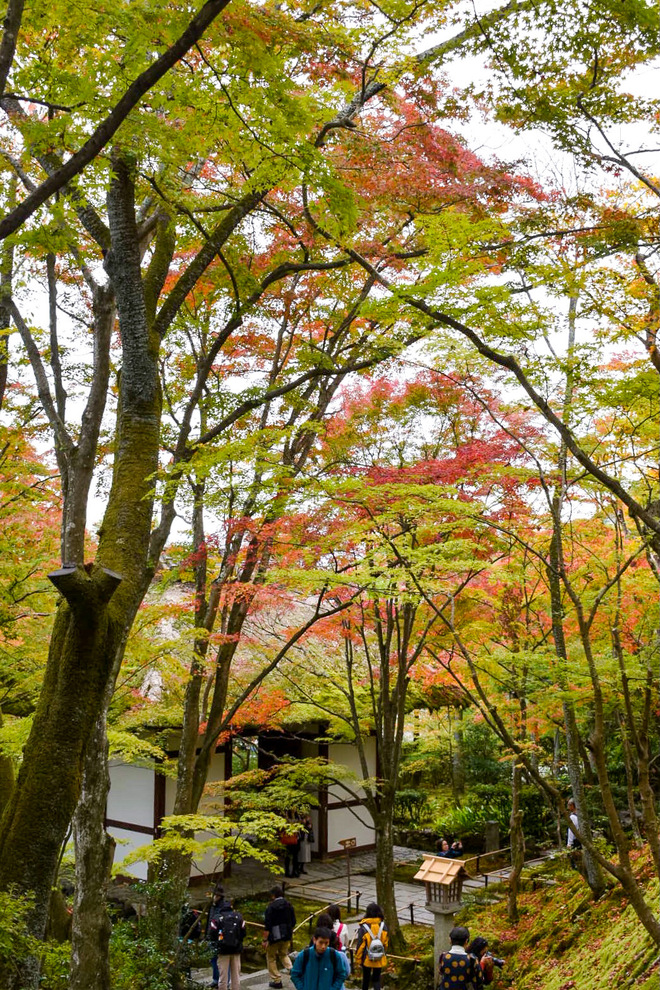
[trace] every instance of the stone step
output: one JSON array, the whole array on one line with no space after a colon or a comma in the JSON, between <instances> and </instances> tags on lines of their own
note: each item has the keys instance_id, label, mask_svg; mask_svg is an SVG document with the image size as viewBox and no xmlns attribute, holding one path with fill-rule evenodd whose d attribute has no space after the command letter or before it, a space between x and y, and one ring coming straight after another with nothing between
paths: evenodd
<instances>
[{"instance_id":1,"label":"stone step","mask_svg":"<svg viewBox=\"0 0 660 990\"><path fill-rule=\"evenodd\" d=\"M250 972L243 972L241 975L240 990L268 990L268 985L270 977L267 969ZM191 975L194 986L207 987L211 987L211 968L193 971ZM289 978L286 974L282 974L283 990L293 990L293 986ZM231 988L231 990L239 990L239 988Z\"/></svg>"}]
</instances>

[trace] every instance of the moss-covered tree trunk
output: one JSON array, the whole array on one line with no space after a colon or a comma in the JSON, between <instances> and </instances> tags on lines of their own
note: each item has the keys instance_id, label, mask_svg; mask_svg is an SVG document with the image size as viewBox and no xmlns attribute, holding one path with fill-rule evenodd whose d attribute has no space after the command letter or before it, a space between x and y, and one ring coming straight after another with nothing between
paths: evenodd
<instances>
[{"instance_id":1,"label":"moss-covered tree trunk","mask_svg":"<svg viewBox=\"0 0 660 990\"><path fill-rule=\"evenodd\" d=\"M80 794L84 758L91 732L99 714L104 688L112 666L121 628L109 607L121 579L111 571L95 566L88 570L78 567L64 569L50 576L62 595L56 615L45 678L17 782L0 824L0 888L24 891L35 899L29 918L29 928L34 935L42 937L46 926L49 898L61 849ZM15 979L0 969L0 986L28 987L36 981L34 966L28 966L28 971Z\"/></svg>"},{"instance_id":2,"label":"moss-covered tree trunk","mask_svg":"<svg viewBox=\"0 0 660 990\"><path fill-rule=\"evenodd\" d=\"M106 889L113 863L115 842L102 826L109 784L107 760L105 756L107 741L104 729L105 719L103 712L95 727L88 751L82 791L73 820L73 834L76 853L76 877L73 912L70 990L110 990L109 947L111 924L106 907ZM91 773L90 763L96 765Z\"/></svg>"},{"instance_id":3,"label":"moss-covered tree trunk","mask_svg":"<svg viewBox=\"0 0 660 990\"><path fill-rule=\"evenodd\" d=\"M153 502L153 477L158 465L161 406L160 382L157 361L160 340L153 331L141 267L141 255L135 215L134 190L130 164L120 153L113 156L114 177L108 192L108 212L111 246L105 261L116 300L122 344L122 364L112 488L100 533L98 560L112 560L126 578L116 608L119 636L103 689L94 729L95 746L85 767L85 787L75 821L77 887L70 986L74 990L109 988L108 943L110 930L105 904L105 888L112 862L113 844L104 829L104 810L109 786L105 718L127 637L136 612L148 587L151 571L149 556Z\"/></svg>"},{"instance_id":4,"label":"moss-covered tree trunk","mask_svg":"<svg viewBox=\"0 0 660 990\"><path fill-rule=\"evenodd\" d=\"M391 812L386 811L375 820L376 844L376 859L377 863L376 878L376 891L377 901L383 910L389 933L390 949L395 953L400 952L404 945L397 914L394 886L393 827L392 823L393 807Z\"/></svg>"},{"instance_id":5,"label":"moss-covered tree trunk","mask_svg":"<svg viewBox=\"0 0 660 990\"><path fill-rule=\"evenodd\" d=\"M512 803L510 823L511 869L509 880L507 902L507 911L509 922L518 923L518 895L520 879L524 865L525 849L525 841L522 823L523 819L523 813L520 802L522 783L522 768L518 760L514 759L511 778L511 789Z\"/></svg>"},{"instance_id":6,"label":"moss-covered tree trunk","mask_svg":"<svg viewBox=\"0 0 660 990\"><path fill-rule=\"evenodd\" d=\"M0 824L0 888L14 887L35 897L30 919L30 930L41 938L45 929L47 906L60 851L81 793L85 756L96 725L103 713L108 686L131 623L148 581L148 558L152 511L152 479L158 465L161 400L157 362L158 340L149 329L140 270L140 260L130 168L120 156L115 156L108 206L112 240L106 263L117 301L122 347L122 369L112 487L100 535L96 565L67 567L51 576L62 597L56 615L43 687L16 787ZM9 975L0 973L0 985L29 987L37 981L33 963L13 983ZM96 933L87 939L90 951L103 951L103 937ZM80 920L93 917L83 911Z\"/></svg>"}]
</instances>

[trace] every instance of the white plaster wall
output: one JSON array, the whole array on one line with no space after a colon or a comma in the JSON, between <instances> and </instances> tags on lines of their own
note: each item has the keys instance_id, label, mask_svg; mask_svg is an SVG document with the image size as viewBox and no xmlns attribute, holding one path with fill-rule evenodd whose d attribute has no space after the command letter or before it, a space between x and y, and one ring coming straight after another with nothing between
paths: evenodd
<instances>
[{"instance_id":1,"label":"white plaster wall","mask_svg":"<svg viewBox=\"0 0 660 990\"><path fill-rule=\"evenodd\" d=\"M152 828L154 824L154 803L155 775L153 766L140 766L122 763L118 761L110 761L109 767L110 781L110 790L108 795L106 817L111 820ZM135 849L151 842L152 838L149 834L111 826L107 830L117 841L114 860L115 865L121 864L127 855ZM143 880L147 879L147 863L142 861L126 867L126 872Z\"/></svg>"},{"instance_id":2,"label":"white plaster wall","mask_svg":"<svg viewBox=\"0 0 660 990\"><path fill-rule=\"evenodd\" d=\"M373 821L368 811L362 805L352 808L336 809L328 808L328 854L343 849L338 840L346 838L355 838L358 847L373 845L375 841ZM331 743L329 747L329 759L353 772L358 779L362 778L362 773L357 746L346 743ZM355 782L347 781L351 794L339 784L329 788L328 799L330 804L340 801L352 800L356 797L360 798L364 796L364 790ZM376 775L376 741L374 737L370 737L365 740L366 753L369 775Z\"/></svg>"},{"instance_id":3,"label":"white plaster wall","mask_svg":"<svg viewBox=\"0 0 660 990\"><path fill-rule=\"evenodd\" d=\"M213 852L207 852L193 863L191 869L191 876L205 875L222 870L224 861ZM222 814L223 799L222 790L215 788L212 795L204 794L200 803L199 811L200 815L206 812L215 815ZM208 782L224 782L225 753L213 753L209 769ZM165 789L165 815L172 814L174 805L176 786L176 780L167 778ZM195 837L201 842L211 838L213 834L198 832Z\"/></svg>"},{"instance_id":4,"label":"white plaster wall","mask_svg":"<svg viewBox=\"0 0 660 990\"><path fill-rule=\"evenodd\" d=\"M109 766L110 780L110 788L107 804L107 818L127 823L153 827L155 777L153 766L138 766L111 761Z\"/></svg>"},{"instance_id":5,"label":"white plaster wall","mask_svg":"<svg viewBox=\"0 0 660 990\"><path fill-rule=\"evenodd\" d=\"M114 837L117 843L115 851L114 861L115 865L121 864L126 856L135 849L151 843L152 839L148 834L134 832L124 829L108 827L107 832ZM141 880L147 880L147 864L144 860L130 864L122 871Z\"/></svg>"},{"instance_id":6,"label":"white plaster wall","mask_svg":"<svg viewBox=\"0 0 660 990\"><path fill-rule=\"evenodd\" d=\"M337 809L328 811L328 853L342 851L343 847L339 843L340 839L356 837L358 847L369 846L375 843L375 833L371 817L364 807L360 806L353 809ZM356 812L358 817L352 812Z\"/></svg>"},{"instance_id":7,"label":"white plaster wall","mask_svg":"<svg viewBox=\"0 0 660 990\"><path fill-rule=\"evenodd\" d=\"M359 797L364 797L364 790L358 783L363 777L358 751L355 745L347 743L330 743L329 748L329 760L346 768L356 777L357 781L347 781L347 785L354 794L349 794L346 789L339 784L329 788L328 798L330 802L349 800L355 795ZM369 776L374 776L376 772L376 737L368 737L364 741Z\"/></svg>"}]
</instances>

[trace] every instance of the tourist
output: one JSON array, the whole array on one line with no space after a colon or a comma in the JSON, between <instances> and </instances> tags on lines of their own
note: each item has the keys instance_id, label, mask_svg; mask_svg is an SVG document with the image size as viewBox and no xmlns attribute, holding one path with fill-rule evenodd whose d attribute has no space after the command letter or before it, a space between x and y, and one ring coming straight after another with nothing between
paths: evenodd
<instances>
[{"instance_id":1,"label":"tourist","mask_svg":"<svg viewBox=\"0 0 660 990\"><path fill-rule=\"evenodd\" d=\"M275 990L281 990L282 986L280 971L283 968L290 972L292 964L288 954L291 947L291 942L296 922L293 906L285 899L281 885L275 885L270 892L270 902L265 912L263 941L265 946L267 966L270 978L269 987Z\"/></svg>"},{"instance_id":2,"label":"tourist","mask_svg":"<svg viewBox=\"0 0 660 990\"><path fill-rule=\"evenodd\" d=\"M223 900L215 914L215 925L217 944L217 960L216 964L219 972L218 990L228 990L230 978L232 990L238 990L240 985L241 963L241 955L245 933L245 922L241 914L234 910L230 900Z\"/></svg>"},{"instance_id":3,"label":"tourist","mask_svg":"<svg viewBox=\"0 0 660 990\"><path fill-rule=\"evenodd\" d=\"M579 824L577 814L577 810L575 801L572 798L567 801L567 809L569 813L570 820L575 829L579 829ZM567 833L567 848L570 850L579 850L582 848L581 844L574 833L573 829L569 827Z\"/></svg>"},{"instance_id":4,"label":"tourist","mask_svg":"<svg viewBox=\"0 0 660 990\"><path fill-rule=\"evenodd\" d=\"M486 938L482 936L475 937L467 948L468 953L476 959L479 963L482 971L483 983L486 985L492 984L494 977L494 967L502 968L504 965L504 960L494 957L488 950L488 942Z\"/></svg>"},{"instance_id":5,"label":"tourist","mask_svg":"<svg viewBox=\"0 0 660 990\"><path fill-rule=\"evenodd\" d=\"M582 862L582 844L577 838L572 828L579 829L579 824L577 814L576 802L572 798L567 801L567 808L572 826L567 829L567 847L570 864L572 868L581 872Z\"/></svg>"},{"instance_id":6,"label":"tourist","mask_svg":"<svg viewBox=\"0 0 660 990\"><path fill-rule=\"evenodd\" d=\"M463 990L471 984L476 990L484 985L483 973L479 962L474 955L470 955L466 948L469 942L469 932L467 928L459 926L452 929L450 933L450 940L451 946L449 951L441 954L438 965L438 990L455 990L459 987Z\"/></svg>"},{"instance_id":7,"label":"tourist","mask_svg":"<svg viewBox=\"0 0 660 990\"><path fill-rule=\"evenodd\" d=\"M332 921L332 929L336 936L338 944L338 948L342 951L346 952L348 940L348 931L347 927L341 920L341 912L338 904L333 904L328 907L327 913Z\"/></svg>"},{"instance_id":8,"label":"tourist","mask_svg":"<svg viewBox=\"0 0 660 990\"><path fill-rule=\"evenodd\" d=\"M367 908L364 916L359 925L357 933L357 946L355 954L355 962L362 965L362 990L368 990L371 981L375 990L380 990L381 982L381 972L387 963L386 952L388 944L388 931L385 923L383 909L377 904L372 902Z\"/></svg>"},{"instance_id":9,"label":"tourist","mask_svg":"<svg viewBox=\"0 0 660 990\"><path fill-rule=\"evenodd\" d=\"M218 943L218 923L221 910L226 903L224 899L224 888L222 884L216 884L212 895L212 899L208 913L205 932L205 938L209 944L211 954L210 959L212 970L212 975L213 985L217 986L219 979L219 972L217 960L219 952Z\"/></svg>"},{"instance_id":10,"label":"tourist","mask_svg":"<svg viewBox=\"0 0 660 990\"><path fill-rule=\"evenodd\" d=\"M312 940L312 944L297 955L290 974L292 982L297 990L342 990L345 978L348 974L342 953L330 947L331 928L320 926L315 929Z\"/></svg>"},{"instance_id":11,"label":"tourist","mask_svg":"<svg viewBox=\"0 0 660 990\"><path fill-rule=\"evenodd\" d=\"M452 854L450 849L449 842L444 838L442 838L437 841L436 847L438 855L442 857L452 858Z\"/></svg>"},{"instance_id":12,"label":"tourist","mask_svg":"<svg viewBox=\"0 0 660 990\"><path fill-rule=\"evenodd\" d=\"M293 816L290 812L286 814L288 822L287 827L280 832L280 842L283 846L284 858L284 867L285 877L290 878L297 878L300 872L299 861L300 835Z\"/></svg>"}]
</instances>

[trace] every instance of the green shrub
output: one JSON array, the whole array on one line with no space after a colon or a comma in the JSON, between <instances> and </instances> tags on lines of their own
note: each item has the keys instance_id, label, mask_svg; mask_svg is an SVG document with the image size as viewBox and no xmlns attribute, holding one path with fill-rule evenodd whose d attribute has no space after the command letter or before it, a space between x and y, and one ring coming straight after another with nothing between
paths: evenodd
<instances>
[{"instance_id":1,"label":"green shrub","mask_svg":"<svg viewBox=\"0 0 660 990\"><path fill-rule=\"evenodd\" d=\"M3 968L7 967L11 971L18 972L21 965L29 955L43 947L27 933L26 919L32 903L23 896L17 896L11 892L0 891L0 963Z\"/></svg>"},{"instance_id":2,"label":"green shrub","mask_svg":"<svg viewBox=\"0 0 660 990\"><path fill-rule=\"evenodd\" d=\"M40 990L67 990L69 983L71 945L69 941L61 943L51 941L44 944L42 948L41 977L39 984Z\"/></svg>"},{"instance_id":3,"label":"green shrub","mask_svg":"<svg viewBox=\"0 0 660 990\"><path fill-rule=\"evenodd\" d=\"M454 808L437 821L435 827L441 836L455 836L464 839L478 839L483 837L486 822L492 820L488 808L476 801L459 808Z\"/></svg>"},{"instance_id":4,"label":"green shrub","mask_svg":"<svg viewBox=\"0 0 660 990\"><path fill-rule=\"evenodd\" d=\"M421 821L427 819L430 811L430 807L427 792L414 789L405 789L397 792L395 797L394 818L397 823L404 824L417 824Z\"/></svg>"},{"instance_id":5,"label":"green shrub","mask_svg":"<svg viewBox=\"0 0 660 990\"><path fill-rule=\"evenodd\" d=\"M110 943L110 958L112 990L169 990L171 985L168 975L170 968L170 961L160 950L153 938L141 936L140 932L129 922L119 922L113 927Z\"/></svg>"},{"instance_id":6,"label":"green shrub","mask_svg":"<svg viewBox=\"0 0 660 990\"><path fill-rule=\"evenodd\" d=\"M548 838L554 838L555 821L554 816L537 788L531 785L525 785L521 788L520 803L523 813L523 828L525 837L538 842ZM511 795L509 782L502 782L496 785L482 784L474 786L473 791L481 805L488 810L490 820L497 820L500 825L501 836L508 835L511 809Z\"/></svg>"},{"instance_id":7,"label":"green shrub","mask_svg":"<svg viewBox=\"0 0 660 990\"><path fill-rule=\"evenodd\" d=\"M500 743L490 728L484 723L468 723L463 730L463 739L462 748L466 782L468 786L475 783L496 784L510 776L510 768L508 764L500 761Z\"/></svg>"},{"instance_id":8,"label":"green shrub","mask_svg":"<svg viewBox=\"0 0 660 990\"><path fill-rule=\"evenodd\" d=\"M40 987L46 990L66 990L68 985L70 950L70 943L44 942L35 938L27 932L27 918L32 902L22 894L18 895L10 891L0 891L0 963L3 969L17 973L30 955L38 958L41 971Z\"/></svg>"}]
</instances>

